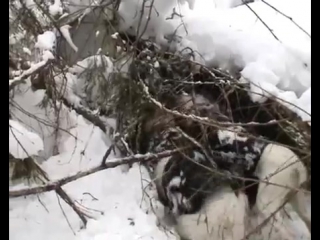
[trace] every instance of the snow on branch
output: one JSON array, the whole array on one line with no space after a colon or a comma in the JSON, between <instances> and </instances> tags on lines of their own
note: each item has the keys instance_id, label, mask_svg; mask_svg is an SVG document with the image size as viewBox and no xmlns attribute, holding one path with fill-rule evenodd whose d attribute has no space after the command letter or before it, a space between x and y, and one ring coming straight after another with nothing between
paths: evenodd
<instances>
[{"instance_id":1,"label":"snow on branch","mask_svg":"<svg viewBox=\"0 0 320 240\"><path fill-rule=\"evenodd\" d=\"M65 98L63 98L63 103L68 107L73 109L78 114L83 116L83 117L94 125L101 129L104 132L108 131L104 123L100 118L100 117L96 115L90 110L82 106L76 106L71 103Z\"/></svg>"},{"instance_id":2,"label":"snow on branch","mask_svg":"<svg viewBox=\"0 0 320 240\"><path fill-rule=\"evenodd\" d=\"M100 165L89 169L64 178L56 181L47 183L43 186L36 187L23 189L19 190L9 191L9 198L14 198L18 197L31 195L59 189L62 186L78 179L95 173L109 168L114 168L121 165L127 164L131 164L141 162L145 162L160 158L168 157L175 153L179 152L183 150L183 148L173 150L165 151L155 154L148 153L143 155L139 154L127 157L111 160ZM108 149L107 152L111 150Z\"/></svg>"},{"instance_id":3,"label":"snow on branch","mask_svg":"<svg viewBox=\"0 0 320 240\"><path fill-rule=\"evenodd\" d=\"M111 152L113 144L106 152L102 160L100 165L64 178L50 183L49 178L45 178L49 182L43 186L28 188L17 190L9 191L9 198L14 198L24 196L32 195L46 192L54 190L76 213L84 224L83 227L86 227L87 221L86 217L88 218L92 218L90 215L77 206L75 201L62 189L62 186L70 182L74 181L78 179L98 172L110 168L114 168L121 165L127 164L131 164L139 162L144 162L160 158L168 157L177 152L184 150L186 148L180 148L155 154L151 154L149 153L144 155L138 154L128 157L117 159L112 160L106 163L106 161Z\"/></svg>"},{"instance_id":4,"label":"snow on branch","mask_svg":"<svg viewBox=\"0 0 320 240\"><path fill-rule=\"evenodd\" d=\"M13 79L9 80L9 91L10 91L17 85L24 82L25 78L26 79L33 74L38 73L42 69L49 65L54 58L53 54L50 51L46 50L43 54L43 60L35 64L34 64L28 69L22 72L22 74L18 76Z\"/></svg>"}]
</instances>

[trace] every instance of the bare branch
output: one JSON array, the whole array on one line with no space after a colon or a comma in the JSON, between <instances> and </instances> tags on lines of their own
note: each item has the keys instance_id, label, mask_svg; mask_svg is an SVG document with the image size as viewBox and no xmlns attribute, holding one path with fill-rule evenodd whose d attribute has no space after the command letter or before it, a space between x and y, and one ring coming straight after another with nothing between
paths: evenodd
<instances>
[{"instance_id":1,"label":"bare branch","mask_svg":"<svg viewBox=\"0 0 320 240\"><path fill-rule=\"evenodd\" d=\"M24 80L26 79L33 74L35 74L39 72L44 68L49 65L52 61L50 59L46 61L44 60L38 63L37 62L37 67L31 67L23 72L20 76L17 77L12 80L9 80L9 92L17 85L25 82Z\"/></svg>"},{"instance_id":2,"label":"bare branch","mask_svg":"<svg viewBox=\"0 0 320 240\"><path fill-rule=\"evenodd\" d=\"M45 184L44 186L29 188L19 190L9 191L9 198L13 198L18 197L31 195L59 189L62 186L70 182L74 181L78 179L95 173L109 168L114 168L121 165L126 164L131 164L139 162L145 162L160 158L171 156L173 154L185 149L186 148L180 148L175 150L165 151L155 154L148 153L144 155L138 154L128 157L116 159L109 161L102 165L99 165L88 170L81 172L75 174L53 182Z\"/></svg>"},{"instance_id":3,"label":"bare branch","mask_svg":"<svg viewBox=\"0 0 320 240\"><path fill-rule=\"evenodd\" d=\"M98 127L104 132L106 132L106 127L104 123L99 117L100 116L95 115L89 110L82 106L77 107L72 105L71 105L64 97L63 102L67 107L74 109L77 114L84 116L83 117L94 125Z\"/></svg>"},{"instance_id":4,"label":"bare branch","mask_svg":"<svg viewBox=\"0 0 320 240\"><path fill-rule=\"evenodd\" d=\"M72 227L68 219L66 214L65 213L64 209L63 209L61 204L60 199L57 194L57 200L60 208L65 218L67 223L74 235L76 235L75 232Z\"/></svg>"},{"instance_id":5,"label":"bare branch","mask_svg":"<svg viewBox=\"0 0 320 240\"><path fill-rule=\"evenodd\" d=\"M287 18L302 31L311 38L311 35L299 25L293 20L293 18L285 14L273 6L267 2L263 0L261 0L262 2L268 6L282 15Z\"/></svg>"},{"instance_id":6,"label":"bare branch","mask_svg":"<svg viewBox=\"0 0 320 240\"><path fill-rule=\"evenodd\" d=\"M79 209L75 204L74 202L68 195L61 187L62 186L57 186L57 188L55 190L58 195L70 206L71 206L73 210L74 210L81 220L83 222L84 226L86 226L87 220L85 217L83 212L79 210Z\"/></svg>"},{"instance_id":7,"label":"bare branch","mask_svg":"<svg viewBox=\"0 0 320 240\"><path fill-rule=\"evenodd\" d=\"M250 11L254 13L254 14L261 22L270 32L273 36L274 38L280 42L280 41L277 36L273 33L273 31L261 18L246 2L245 6L246 5Z\"/></svg>"}]
</instances>

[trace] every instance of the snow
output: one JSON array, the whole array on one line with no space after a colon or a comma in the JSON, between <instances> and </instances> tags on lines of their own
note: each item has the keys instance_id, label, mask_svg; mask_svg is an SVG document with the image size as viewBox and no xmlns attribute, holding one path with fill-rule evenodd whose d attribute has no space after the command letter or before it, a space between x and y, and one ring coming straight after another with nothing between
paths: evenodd
<instances>
[{"instance_id":1,"label":"snow","mask_svg":"<svg viewBox=\"0 0 320 240\"><path fill-rule=\"evenodd\" d=\"M109 57L107 57L103 55L93 55L91 56L86 58L78 62L73 66L68 69L68 71L74 74L78 74L79 75L86 70L91 69L102 67L106 67L106 69L109 73L112 72L113 68L113 64Z\"/></svg>"},{"instance_id":2,"label":"snow","mask_svg":"<svg viewBox=\"0 0 320 240\"><path fill-rule=\"evenodd\" d=\"M120 33L116 32L110 36L114 39L118 39L117 38L119 34Z\"/></svg>"},{"instance_id":3,"label":"snow","mask_svg":"<svg viewBox=\"0 0 320 240\"><path fill-rule=\"evenodd\" d=\"M34 5L35 7L35 2L32 0L26 0L25 3L27 8L29 8L29 9L33 7Z\"/></svg>"},{"instance_id":4,"label":"snow","mask_svg":"<svg viewBox=\"0 0 320 240\"><path fill-rule=\"evenodd\" d=\"M63 91L63 93L64 98L73 106L76 107L81 107L81 98L74 93L73 88L73 87L78 80L77 77L69 72L68 72L57 75L55 78L56 86L62 93Z\"/></svg>"},{"instance_id":5,"label":"snow","mask_svg":"<svg viewBox=\"0 0 320 240\"><path fill-rule=\"evenodd\" d=\"M61 15L63 12L63 7L62 9L61 1L59 0L55 0L53 4L49 6L49 12L52 16Z\"/></svg>"},{"instance_id":6,"label":"snow","mask_svg":"<svg viewBox=\"0 0 320 240\"><path fill-rule=\"evenodd\" d=\"M167 44L165 36L172 33L178 28L177 33L182 37L170 45L173 50L181 50L188 46L198 52L196 61L230 71L241 69L242 81L249 81L252 100L263 103L265 96L273 96L300 115L306 121L311 121L311 38L288 19L259 0L248 5L268 24L280 41L276 40L268 30L247 6L238 6L242 0L155 0L155 9L148 19L148 6L142 19L142 26L139 30L140 35L148 21L144 37L154 37L159 44ZM87 229L80 229L81 221L71 208L53 191L34 196L9 199L10 239L84 240L117 239L125 240L142 239L159 240L176 239L173 235L158 229L156 217L151 209L163 207L156 199L155 189L146 187L150 179L146 170L135 163L130 170L126 173L119 167L98 172L67 184L63 188L74 200L88 208L97 210L87 210L93 218L88 220ZM32 91L30 81L27 77L25 84L18 84L14 97L14 107L10 108L13 120L9 120L12 132L9 127L9 150L14 156L22 158L27 155L19 146L12 133L16 134L29 155L39 155L46 160L39 164L45 170L52 181L89 169L98 165L112 141L106 134L70 109L62 105L58 115L53 107L40 108L39 106L45 95L45 90ZM84 80L80 75L86 70L96 67L104 67L106 80L115 67L108 57L99 54L88 57L69 68L67 72L55 75L56 88L65 89L64 98L75 107L81 107L81 93L83 93ZM310 10L312 0L266 0L270 4L289 16L310 34L311 30ZM52 31L46 31L37 37L35 47L41 50L42 59L13 80L9 80L9 84L28 76L54 58L53 52L56 44L56 34ZM142 0L121 0L119 12L123 20L119 31L132 29L133 34L138 33L139 14ZM88 0L69 0L69 8L77 9L94 4ZM62 14L61 1L56 0L49 7L50 14L54 16ZM70 46L76 51L78 50L71 38L68 24L60 29ZM9 44L15 44L24 37L25 33L16 33L9 36ZM221 131L220 137L232 141L235 136L228 131ZM171 17L173 6L184 18L165 19ZM22 185L10 186L9 190L15 190L27 187ZM108 161L119 157L118 153L112 152ZM27 0L27 6L34 4L33 0ZM29 54L29 49L24 47L23 52ZM294 229L299 229L299 225L294 223ZM154 66L159 68L159 63L155 61ZM110 37L117 38L117 32ZM105 120L114 123L114 119Z\"/></svg>"},{"instance_id":7,"label":"snow","mask_svg":"<svg viewBox=\"0 0 320 240\"><path fill-rule=\"evenodd\" d=\"M41 102L45 96L45 90L39 90L32 92L30 79L26 79L25 84L21 84L16 88L20 91L16 91L14 95L14 107L10 108L11 114L14 120L18 120L19 122L23 122L28 128L39 135L42 139L44 143L44 148L43 157L46 159L52 156L54 152L55 132L55 128L57 119L63 119L63 121L59 122L59 129L64 130L71 128L75 125L75 119L74 115L70 114L70 110L63 106L62 107L59 114L59 118L57 117L55 112L53 108L46 109L38 108Z\"/></svg>"},{"instance_id":8,"label":"snow","mask_svg":"<svg viewBox=\"0 0 320 240\"><path fill-rule=\"evenodd\" d=\"M218 138L220 143L223 144L227 144L232 145L234 141L246 142L247 141L247 137L242 137L237 134L237 129L232 127L230 127L229 130L219 130L218 133Z\"/></svg>"},{"instance_id":9,"label":"snow","mask_svg":"<svg viewBox=\"0 0 320 240\"><path fill-rule=\"evenodd\" d=\"M21 79L25 78L25 77L30 75L46 65L48 61L54 59L54 57L52 53L50 51L46 50L44 52L43 50L42 58L43 60L37 63L31 63L31 67L28 69L22 72L21 75L17 76L12 80L9 80L9 85L10 85L15 81L21 80Z\"/></svg>"},{"instance_id":10,"label":"snow","mask_svg":"<svg viewBox=\"0 0 320 240\"><path fill-rule=\"evenodd\" d=\"M37 36L37 41L35 45L35 47L40 49L43 50L53 50L55 46L56 42L56 36L54 32L50 31L45 31L44 33Z\"/></svg>"},{"instance_id":11,"label":"snow","mask_svg":"<svg viewBox=\"0 0 320 240\"><path fill-rule=\"evenodd\" d=\"M225 9L230 8L232 8L238 6L242 4L243 0L215 0L211 1L213 4L215 8Z\"/></svg>"},{"instance_id":12,"label":"snow","mask_svg":"<svg viewBox=\"0 0 320 240\"><path fill-rule=\"evenodd\" d=\"M41 152L44 148L42 139L37 134L27 130L22 124L18 122L13 120L9 120L9 151L14 157L18 159L22 159L26 158L29 156L39 155L38 154L40 150Z\"/></svg>"},{"instance_id":13,"label":"snow","mask_svg":"<svg viewBox=\"0 0 320 240\"><path fill-rule=\"evenodd\" d=\"M31 64L33 65L28 69L22 72L22 74L18 76L13 79L15 81L23 79L24 77L29 75L36 71L40 68L44 66L47 62L47 60L44 60L35 64ZM10 81L9 79L9 84L10 86L13 81L12 80Z\"/></svg>"},{"instance_id":14,"label":"snow","mask_svg":"<svg viewBox=\"0 0 320 240\"><path fill-rule=\"evenodd\" d=\"M156 41L161 44L167 43L164 36L175 33L180 37L176 42L171 44L172 48L181 51L187 47L193 49L197 54L196 60L209 66L218 67L231 72L242 68L242 77L251 83L251 96L254 101L261 102L265 101L265 96L271 95L277 99L287 95L282 92L290 92L290 98L286 99L300 108L290 108L295 111L306 121L311 121L311 108L309 107L311 100L307 101L307 95L302 96L311 86L311 38L291 21L263 2L259 1L248 4L252 10L258 14L265 23L269 26L280 41L276 40L266 27L246 5L238 6L237 1L226 1L198 0L194 2L193 10L187 7L183 1L165 1L155 0L154 5L158 13L151 12L151 19L148 19L148 5L145 9L145 15L142 19L140 29L144 29L144 25L149 22L143 37L155 37ZM266 2L289 16L310 35L311 29L310 7L311 1L293 0L270 0ZM141 2L135 1L123 0L120 6L119 11L123 19L121 23L122 30L131 30L133 34L137 33L140 17L134 13L141 8ZM165 19L172 15L173 8L184 17L183 18Z\"/></svg>"},{"instance_id":15,"label":"snow","mask_svg":"<svg viewBox=\"0 0 320 240\"><path fill-rule=\"evenodd\" d=\"M12 34L9 36L9 45L13 45L17 43L23 39L26 32L18 32L20 33Z\"/></svg>"},{"instance_id":16,"label":"snow","mask_svg":"<svg viewBox=\"0 0 320 240\"><path fill-rule=\"evenodd\" d=\"M31 56L32 54L29 48L23 47L23 52L24 52L29 55Z\"/></svg>"},{"instance_id":17,"label":"snow","mask_svg":"<svg viewBox=\"0 0 320 240\"><path fill-rule=\"evenodd\" d=\"M51 51L46 50L43 52L42 59L45 61L47 61L51 59L51 60L54 59L54 56Z\"/></svg>"},{"instance_id":18,"label":"snow","mask_svg":"<svg viewBox=\"0 0 320 240\"><path fill-rule=\"evenodd\" d=\"M125 175L119 167L105 170L88 176L65 185L63 189L76 201L78 206L83 205L87 208L97 210L87 210L93 218L88 220L87 228L80 231L81 221L69 206L53 192L46 193L39 195L40 200L35 196L10 199L9 204L10 224L9 229L10 239L15 240L33 239L62 240L82 240L113 239L130 240L135 239L156 240L175 239L172 235L164 233L156 226L156 218L152 211L148 197L155 198L155 190L146 188L150 179L146 170L135 163L132 168ZM100 164L103 156L111 144L111 140L98 128L87 122L82 116L78 116L74 111L68 111L61 121L63 129L67 126L70 133L60 131L58 145L59 154L51 157L39 165L45 170L52 181L62 178L93 167ZM44 93L39 89L40 93L29 91L24 96L24 106L27 111L35 106L33 99L38 99ZM20 118L29 123L30 118L20 113ZM111 153L110 161L120 155ZM42 113L38 109L37 117L43 118ZM41 132L42 127L38 124L35 129ZM17 186L8 189L17 191ZM72 228L71 230L65 217L66 216ZM67 123L68 119L73 123ZM158 204L153 199L154 204Z\"/></svg>"},{"instance_id":19,"label":"snow","mask_svg":"<svg viewBox=\"0 0 320 240\"><path fill-rule=\"evenodd\" d=\"M70 33L69 29L72 27L68 25L63 25L65 26L60 27L60 30L63 36L71 47L75 52L78 52L78 47L73 43Z\"/></svg>"}]
</instances>

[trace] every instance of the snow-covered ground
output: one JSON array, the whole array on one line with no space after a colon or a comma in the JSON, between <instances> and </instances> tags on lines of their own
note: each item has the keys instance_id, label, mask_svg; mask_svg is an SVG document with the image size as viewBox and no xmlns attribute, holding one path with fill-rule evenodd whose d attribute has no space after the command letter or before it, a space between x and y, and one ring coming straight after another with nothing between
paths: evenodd
<instances>
[{"instance_id":1,"label":"snow-covered ground","mask_svg":"<svg viewBox=\"0 0 320 240\"><path fill-rule=\"evenodd\" d=\"M9 229L10 239L23 240L35 239L62 240L83 239L87 240L110 239L132 240L137 239L174 239L157 227L156 218L152 211L149 199L155 196L154 190L143 190L150 181L147 171L136 163L126 174L121 167L105 170L83 178L66 185L63 188L73 199L88 208L96 209L90 212L95 219L89 219L86 230L80 230L81 221L71 208L53 192L42 194L38 197L32 196L13 199L9 199L9 216L10 224ZM40 165L47 173L51 180L56 180L96 166L100 164L103 156L111 143L104 133L98 128L89 123L73 111L63 111L61 128L69 129L70 133L61 133L59 137L58 151L60 155L52 156ZM26 111L31 111L35 113L35 104L39 103L43 97L43 91L32 92L28 83L22 87L23 92L15 97L16 102ZM18 111L13 111L13 115L20 119L35 130L33 134L29 133L32 137L37 133L42 136L50 134L50 129L45 130L41 124L36 125L36 121ZM45 112L38 109L35 116L49 122L53 121ZM28 186L17 185L9 187L12 191ZM17 122L12 121L8 123L16 129ZM118 156L112 153L109 158L110 160ZM10 146L16 146L14 141L10 141ZM20 133L23 134L27 131L22 131L19 127ZM53 142L46 141L47 146ZM151 201L156 205L156 201Z\"/></svg>"},{"instance_id":2,"label":"snow-covered ground","mask_svg":"<svg viewBox=\"0 0 320 240\"><path fill-rule=\"evenodd\" d=\"M273 31L281 42L277 41L268 30L247 6L237 6L240 1L232 0L227 1L217 0L189 0L187 5L181 0L181 5L176 6L176 12L180 9L183 13L183 24L176 33L182 36L182 40L171 47L181 50L186 47L191 47L199 53L197 60L209 65L215 65L231 71L235 67L243 69L242 76L252 82L252 91L267 94L256 86L260 86L275 96L298 106L308 113L293 107L305 120L311 120L311 38L290 21L259 0L249 5ZM120 167L108 169L67 184L63 188L72 198L91 210L95 219L89 219L86 229L80 230L81 220L68 205L53 192L46 193L36 196L9 199L10 240L40 240L44 239L65 240L91 240L110 239L115 240L152 239L156 240L175 239L175 237L157 227L156 218L152 211L148 197L155 197L154 189L147 189L147 195L143 190L150 180L146 171L136 163L127 173ZM40 150L39 155L45 160L41 165L52 181L98 165L111 143L109 137L99 129L74 112L64 107L60 110L59 127L68 131L59 130L58 136L50 125L56 122L57 115L53 108L45 110L38 107L44 96L44 90L31 91L29 79L14 96L16 107L12 108L13 121L8 121L12 129L11 136L9 131L10 151L22 155L23 151L13 136L12 132L29 137L30 142L24 139L30 155ZM162 44L164 35L172 33L181 22L180 18L170 21L165 21L165 16L169 15L176 2L171 0L154 0L159 17L154 12L145 36L153 36ZM311 33L311 0L268 0L266 1L290 17L306 31ZM119 11L125 21L121 28L126 29L130 26L137 27L138 19L135 9L143 2L140 0L123 0ZM45 41L43 36L38 38L38 47L43 51L42 64L53 57L48 54L55 42L50 31L45 36L50 36L51 42ZM50 9L52 16L62 12L60 1L54 1ZM27 186L14 185L8 188L16 190ZM258 101L263 101L262 97L252 94L252 98ZM65 35L68 36L68 27L64 27ZM38 119L31 118L28 113L34 114ZM118 154L111 154L109 159L115 158ZM70 98L73 104L79 100ZM33 72L39 64L32 66ZM68 43L73 45L70 38ZM24 124L17 124L18 120ZM39 139L36 134L42 139L43 143Z\"/></svg>"}]
</instances>

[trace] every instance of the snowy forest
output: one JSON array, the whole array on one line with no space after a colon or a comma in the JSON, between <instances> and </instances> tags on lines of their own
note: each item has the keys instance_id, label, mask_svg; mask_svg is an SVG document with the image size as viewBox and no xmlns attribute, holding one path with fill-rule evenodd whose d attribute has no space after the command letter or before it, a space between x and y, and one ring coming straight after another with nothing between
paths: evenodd
<instances>
[{"instance_id":1,"label":"snowy forest","mask_svg":"<svg viewBox=\"0 0 320 240\"><path fill-rule=\"evenodd\" d=\"M9 0L9 240L247 240L311 240L311 0Z\"/></svg>"}]
</instances>

